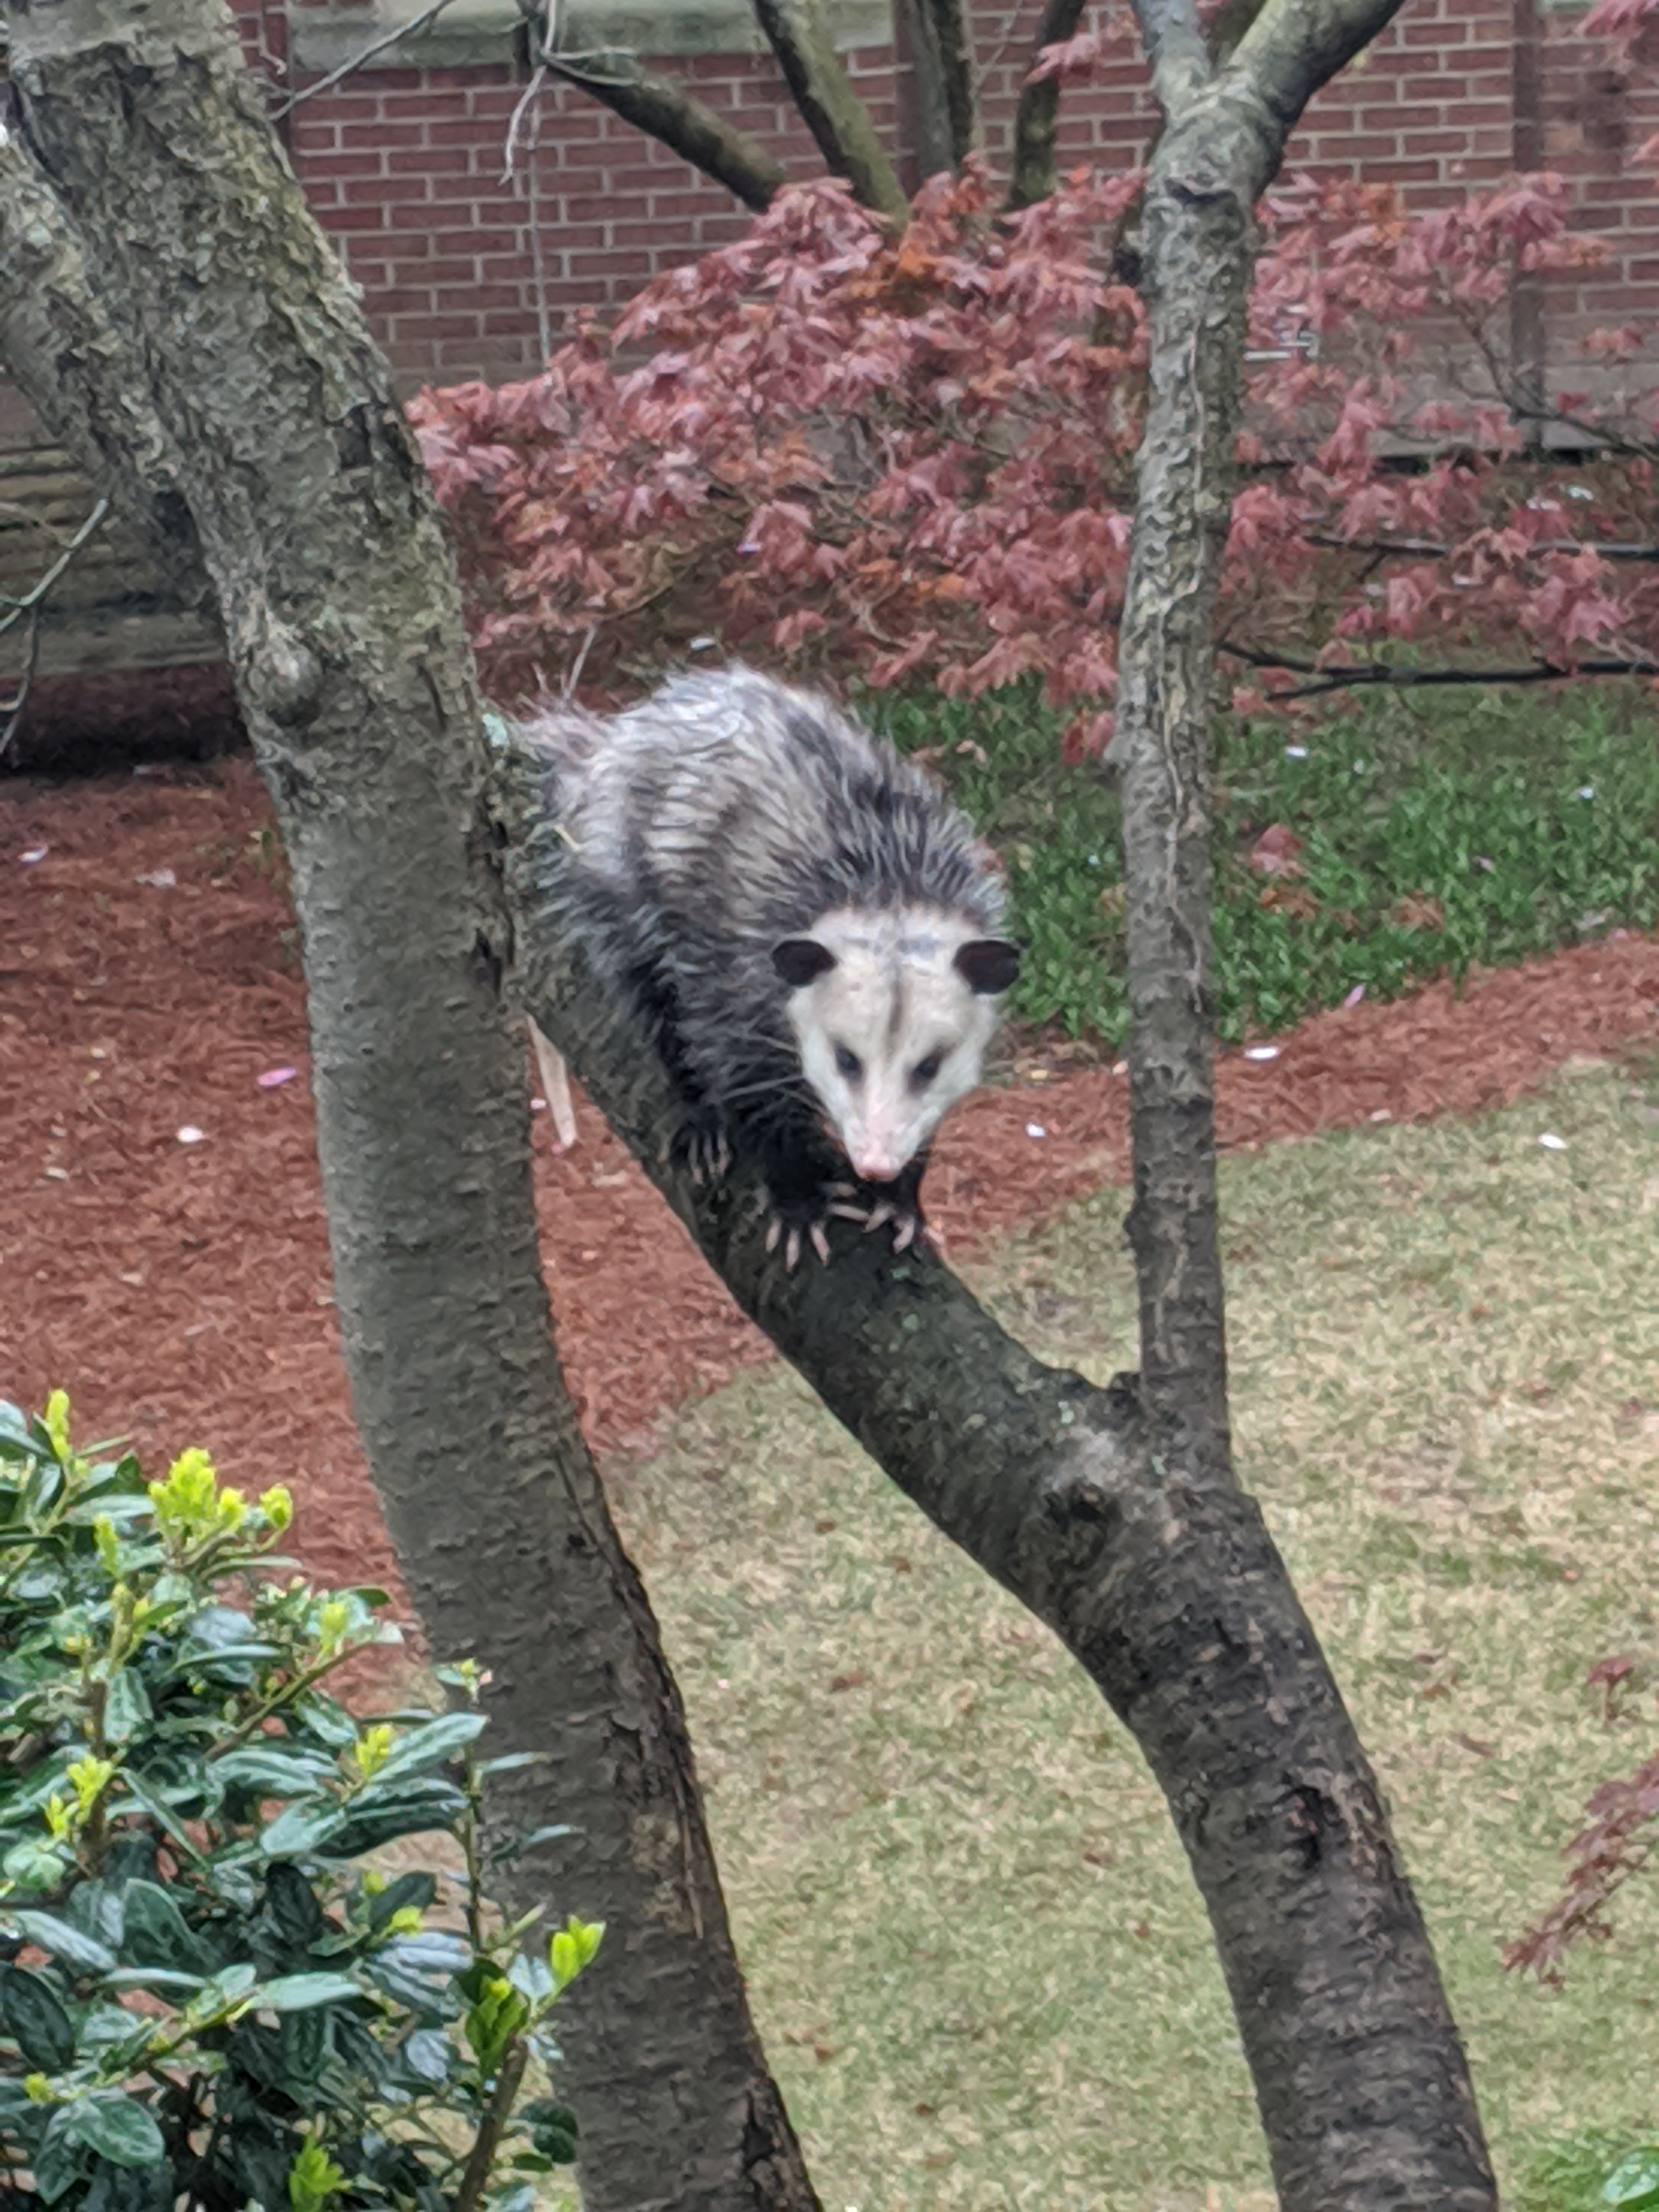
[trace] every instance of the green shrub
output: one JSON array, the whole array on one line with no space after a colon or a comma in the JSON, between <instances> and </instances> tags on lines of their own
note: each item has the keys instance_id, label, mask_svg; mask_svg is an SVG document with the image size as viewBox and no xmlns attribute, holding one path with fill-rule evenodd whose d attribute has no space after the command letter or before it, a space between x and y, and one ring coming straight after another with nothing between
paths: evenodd
<instances>
[{"instance_id":1,"label":"green shrub","mask_svg":"<svg viewBox=\"0 0 1659 2212\"><path fill-rule=\"evenodd\" d=\"M552 2100L521 2097L527 2066L556 2061L546 2022L560 1992L592 1959L602 1930L574 1920L535 1954L520 1949L530 1923L500 1929L486 1917L480 1796L495 1762L477 1757L477 1669L445 1670L460 1709L404 1712L362 1726L323 1686L345 1658L398 1633L376 1621L384 1592L319 1593L275 1553L291 1515L283 1489L248 1504L194 1450L148 1485L133 1457L74 1450L60 1393L37 1419L0 1404L0 2141L12 2190L88 2212L165 2212L177 2205L307 2212L374 2203L524 2211L537 2177L574 2156L575 2119ZM442 1909L433 1871L386 1874L360 1862L384 1845L419 1833L453 1839L453 1899Z\"/></svg>"},{"instance_id":2,"label":"green shrub","mask_svg":"<svg viewBox=\"0 0 1659 2212\"><path fill-rule=\"evenodd\" d=\"M1283 1029L1361 988L1373 1000L1393 997L1437 975L1512 963L1625 927L1648 930L1659 922L1659 744L1650 691L1581 683L1545 696L1490 691L1352 699L1310 730L1218 715L1213 734L1212 792L1216 1015L1224 1042ZM1059 744L1061 721L1029 683L973 702L926 696L866 697L860 702L902 750L924 756L1006 864L1012 928L1026 952L1010 1009L1019 1019L1116 1048L1128 1028L1120 813L1115 777L1095 762L1067 766ZM1255 840L1271 825L1291 830L1302 846L1294 882L1265 878L1249 865Z\"/></svg>"}]
</instances>

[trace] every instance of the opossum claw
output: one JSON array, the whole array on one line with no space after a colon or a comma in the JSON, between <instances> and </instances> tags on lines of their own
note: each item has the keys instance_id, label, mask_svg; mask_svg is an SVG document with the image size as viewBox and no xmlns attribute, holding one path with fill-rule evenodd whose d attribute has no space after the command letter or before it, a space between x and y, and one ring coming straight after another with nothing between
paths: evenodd
<instances>
[{"instance_id":1,"label":"opossum claw","mask_svg":"<svg viewBox=\"0 0 1659 2212\"><path fill-rule=\"evenodd\" d=\"M765 1243L765 1249L769 1255L775 1251L783 1234L783 1224L781 1219L775 1216L769 1224Z\"/></svg>"},{"instance_id":2,"label":"opossum claw","mask_svg":"<svg viewBox=\"0 0 1659 2212\"><path fill-rule=\"evenodd\" d=\"M856 1206L842 1203L834 1203L827 1207L827 1217L846 1219L862 1224L866 1224L867 1218L866 1210Z\"/></svg>"},{"instance_id":3,"label":"opossum claw","mask_svg":"<svg viewBox=\"0 0 1659 2212\"><path fill-rule=\"evenodd\" d=\"M822 1265L828 1267L830 1261L830 1249L823 1224L817 1222L811 1224L808 1234Z\"/></svg>"},{"instance_id":4,"label":"opossum claw","mask_svg":"<svg viewBox=\"0 0 1659 2212\"><path fill-rule=\"evenodd\" d=\"M801 1237L799 1229L793 1228L788 1231L785 1248L785 1261L786 1272L793 1273L798 1265L801 1247Z\"/></svg>"},{"instance_id":5,"label":"opossum claw","mask_svg":"<svg viewBox=\"0 0 1659 2212\"><path fill-rule=\"evenodd\" d=\"M921 1225L915 1214L905 1214L898 1218L893 1237L893 1248L896 1253L903 1253L916 1238Z\"/></svg>"},{"instance_id":6,"label":"opossum claw","mask_svg":"<svg viewBox=\"0 0 1659 2212\"><path fill-rule=\"evenodd\" d=\"M890 1201L884 1200L878 1201L865 1218L865 1231L866 1234L876 1230L895 1218L896 1209Z\"/></svg>"}]
</instances>

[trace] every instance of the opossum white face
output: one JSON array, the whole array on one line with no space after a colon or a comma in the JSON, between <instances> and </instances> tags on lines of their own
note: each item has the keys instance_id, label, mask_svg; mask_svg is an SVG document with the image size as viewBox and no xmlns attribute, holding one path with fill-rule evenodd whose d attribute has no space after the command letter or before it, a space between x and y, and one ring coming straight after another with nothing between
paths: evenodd
<instances>
[{"instance_id":1,"label":"opossum white face","mask_svg":"<svg viewBox=\"0 0 1659 2212\"><path fill-rule=\"evenodd\" d=\"M819 922L810 935L786 940L773 950L774 968L790 990L786 1009L799 1042L803 1070L854 1171L863 1179L883 1183L897 1176L928 1141L947 1109L976 1085L997 1017L997 998L1016 980L1017 949L1000 939L977 938L961 919L944 913L902 911L833 913Z\"/></svg>"}]
</instances>

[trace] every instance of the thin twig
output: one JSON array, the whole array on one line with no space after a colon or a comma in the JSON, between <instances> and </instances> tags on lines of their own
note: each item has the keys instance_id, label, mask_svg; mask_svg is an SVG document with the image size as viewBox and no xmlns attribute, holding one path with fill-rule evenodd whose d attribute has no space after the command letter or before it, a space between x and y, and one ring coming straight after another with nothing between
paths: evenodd
<instances>
[{"instance_id":1,"label":"thin twig","mask_svg":"<svg viewBox=\"0 0 1659 2212\"><path fill-rule=\"evenodd\" d=\"M1274 703L1322 696L1338 690L1370 685L1404 688L1455 685L1521 684L1567 680L1576 677L1659 676L1659 662L1646 658L1587 659L1560 667L1542 663L1525 668L1416 669L1381 663L1322 670L1316 663L1275 654L1224 641L1218 643L1217 650L1257 669L1309 676L1310 682L1273 695Z\"/></svg>"},{"instance_id":2,"label":"thin twig","mask_svg":"<svg viewBox=\"0 0 1659 2212\"><path fill-rule=\"evenodd\" d=\"M528 2046L517 2038L499 2066L495 2089L474 2142L455 2201L456 2212L478 2212L501 2139L509 2122L527 2062Z\"/></svg>"},{"instance_id":3,"label":"thin twig","mask_svg":"<svg viewBox=\"0 0 1659 2212\"><path fill-rule=\"evenodd\" d=\"M313 83L291 94L271 112L271 120L280 120L299 106L331 88L404 39L425 30L452 3L452 0L434 0L434 3L419 15L375 40Z\"/></svg>"},{"instance_id":4,"label":"thin twig","mask_svg":"<svg viewBox=\"0 0 1659 2212\"><path fill-rule=\"evenodd\" d=\"M1334 535L1310 533L1306 542L1321 548L1385 557L1449 558L1461 548L1424 539L1377 540L1351 539ZM1608 562L1659 562L1659 545L1633 542L1603 542L1558 539L1534 543L1525 549L1528 555L1574 555L1588 551Z\"/></svg>"},{"instance_id":5,"label":"thin twig","mask_svg":"<svg viewBox=\"0 0 1659 2212\"><path fill-rule=\"evenodd\" d=\"M100 497L86 520L82 524L55 561L21 599L13 599L0 593L0 604L9 611L0 617L0 634L40 605L48 592L70 564L109 512L109 501Z\"/></svg>"},{"instance_id":6,"label":"thin twig","mask_svg":"<svg viewBox=\"0 0 1659 2212\"><path fill-rule=\"evenodd\" d=\"M0 702L0 758L3 758L19 729L38 666L41 611L47 594L99 527L110 509L108 501L101 496L55 561L21 599L0 593L0 603L8 610L0 618L0 634L27 617L26 646L22 669L11 696Z\"/></svg>"}]
</instances>

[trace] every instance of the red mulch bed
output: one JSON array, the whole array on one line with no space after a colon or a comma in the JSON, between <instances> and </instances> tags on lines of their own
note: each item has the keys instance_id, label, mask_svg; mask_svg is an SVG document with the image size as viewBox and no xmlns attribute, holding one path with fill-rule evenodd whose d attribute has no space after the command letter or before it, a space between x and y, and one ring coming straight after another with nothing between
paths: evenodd
<instances>
[{"instance_id":1,"label":"red mulch bed","mask_svg":"<svg viewBox=\"0 0 1659 2212\"><path fill-rule=\"evenodd\" d=\"M206 1445L244 1487L292 1482L308 1563L329 1579L396 1581L382 1525L352 1428L329 1293L330 1267L313 1140L303 1000L289 911L270 865L270 811L252 767L242 762L73 783L0 785L0 1152L7 1193L0 1237L0 1393L32 1405L60 1383L76 1398L82 1435L120 1428L156 1466L188 1443ZM1402 1121L1499 1107L1543 1083L1564 1060L1654 1037L1659 1006L1659 943L1630 935L1477 979L1460 999L1443 983L1399 1004L1319 1015L1285 1040L1271 1062L1228 1055L1218 1084L1221 1139L1232 1147L1389 1117ZM538 1116L536 1176L560 1351L589 1437L601 1447L639 1433L664 1407L769 1356L670 1212L580 1101L580 1143L559 1158ZM1043 1215L1126 1170L1126 1084L1105 1069L1084 1069L979 1096L962 1109L942 1140L929 1182L933 1214L952 1250ZM284 1065L299 1079L262 1091L256 1078Z\"/></svg>"}]
</instances>

